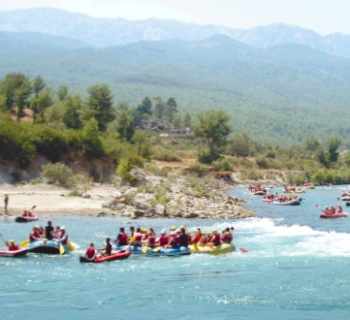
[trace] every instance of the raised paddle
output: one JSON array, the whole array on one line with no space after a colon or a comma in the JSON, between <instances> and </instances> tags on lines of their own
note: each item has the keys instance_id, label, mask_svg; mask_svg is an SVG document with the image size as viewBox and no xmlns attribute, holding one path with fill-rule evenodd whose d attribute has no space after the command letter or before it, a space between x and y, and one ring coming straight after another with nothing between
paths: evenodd
<instances>
[{"instance_id":1,"label":"raised paddle","mask_svg":"<svg viewBox=\"0 0 350 320\"><path fill-rule=\"evenodd\" d=\"M7 242L3 236L1 232L0 234L0 238L7 246Z\"/></svg>"}]
</instances>

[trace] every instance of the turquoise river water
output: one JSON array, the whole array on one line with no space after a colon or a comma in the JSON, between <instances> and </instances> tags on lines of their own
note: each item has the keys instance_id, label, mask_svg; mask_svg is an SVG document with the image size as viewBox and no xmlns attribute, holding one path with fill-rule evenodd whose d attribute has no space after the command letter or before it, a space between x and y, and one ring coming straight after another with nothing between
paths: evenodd
<instances>
[{"instance_id":1,"label":"turquoise river water","mask_svg":"<svg viewBox=\"0 0 350 320\"><path fill-rule=\"evenodd\" d=\"M248 199L248 205L258 213L256 218L234 221L170 220L142 220L132 221L108 218L58 218L54 223L66 226L73 240L81 246L80 252L64 256L45 256L33 255L20 259L0 258L0 319L50 320L131 319L192 319L264 319L275 320L286 319L329 320L350 319L350 218L330 221L319 220L320 206L336 204L343 187L313 189L303 195L304 201L300 207L280 207L262 203L261 199L249 196L243 188L234 192ZM236 229L235 244L239 247L250 249L248 254L234 253L217 257L202 255L193 255L179 258L131 257L127 260L97 265L81 265L77 258L90 240L100 244L106 236L115 237L118 227L129 224L154 226L158 231L165 226L182 224L220 229L232 224ZM15 224L11 221L0 220L0 231L6 238L24 239L32 226Z\"/></svg>"}]
</instances>

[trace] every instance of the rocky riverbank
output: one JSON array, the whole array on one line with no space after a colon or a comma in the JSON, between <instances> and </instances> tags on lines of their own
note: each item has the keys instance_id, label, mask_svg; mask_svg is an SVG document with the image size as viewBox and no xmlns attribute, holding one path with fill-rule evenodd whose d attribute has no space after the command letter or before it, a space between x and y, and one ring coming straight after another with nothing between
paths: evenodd
<instances>
[{"instance_id":1,"label":"rocky riverbank","mask_svg":"<svg viewBox=\"0 0 350 320\"><path fill-rule=\"evenodd\" d=\"M112 216L121 216L135 219L143 217L152 218L210 218L225 219L244 218L254 216L254 213L246 209L242 200L231 197L226 193L232 186L222 180L209 176L202 178L184 175L180 176L172 175L165 177L147 174L140 170L134 173L138 181L136 186L128 186L117 183L112 185L96 184L84 194L77 195L65 189L49 185L0 185L0 198L6 194L10 195L9 211L11 215L21 214L22 210L37 206L36 212L43 215L73 215Z\"/></svg>"}]
</instances>

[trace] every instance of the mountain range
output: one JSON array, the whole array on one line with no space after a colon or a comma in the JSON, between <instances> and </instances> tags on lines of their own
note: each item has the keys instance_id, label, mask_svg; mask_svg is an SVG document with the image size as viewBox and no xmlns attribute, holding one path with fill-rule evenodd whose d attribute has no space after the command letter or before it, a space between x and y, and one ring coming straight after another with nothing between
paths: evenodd
<instances>
[{"instance_id":1,"label":"mountain range","mask_svg":"<svg viewBox=\"0 0 350 320\"><path fill-rule=\"evenodd\" d=\"M155 41L174 40L197 41L212 37L214 35L221 34L249 45L260 48L267 48L279 45L290 44L296 44L303 45L329 53L341 56L350 57L350 35L336 33L323 36L311 30L284 24L275 24L247 29L235 29L222 26L192 24L169 20L151 19L140 21L132 21L124 19L98 18L51 8L34 8L25 10L5 11L0 12L0 31L21 32L43 32L50 35L71 38L84 42L89 46L102 47L107 47L132 43L142 41Z\"/></svg>"},{"instance_id":2,"label":"mountain range","mask_svg":"<svg viewBox=\"0 0 350 320\"><path fill-rule=\"evenodd\" d=\"M145 96L175 96L184 109L196 111L212 108L221 108L232 114L235 127L244 130L261 139L295 142L304 140L306 136L311 135L327 138L331 135L338 135L347 139L350 132L349 122L350 116L350 36L338 34L322 36L315 32L297 27L279 24L245 30L239 30L216 26L204 26L165 20L128 21L121 19L100 19L54 9L31 9L0 13L0 77L9 72L18 71L33 75L41 74L54 86L65 83L79 91L96 82L105 82L112 87L116 100L135 104Z\"/></svg>"}]
</instances>

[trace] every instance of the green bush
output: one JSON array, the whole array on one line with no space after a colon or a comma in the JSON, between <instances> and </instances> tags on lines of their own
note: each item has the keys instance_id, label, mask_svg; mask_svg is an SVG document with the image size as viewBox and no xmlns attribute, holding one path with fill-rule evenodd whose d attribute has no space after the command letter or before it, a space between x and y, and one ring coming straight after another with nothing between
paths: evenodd
<instances>
[{"instance_id":1,"label":"green bush","mask_svg":"<svg viewBox=\"0 0 350 320\"><path fill-rule=\"evenodd\" d=\"M33 142L35 144L37 152L42 155L46 157L49 161L56 162L62 160L68 150L68 145L65 136L63 132L52 128L39 126L40 127L36 127L34 131Z\"/></svg>"},{"instance_id":2,"label":"green bush","mask_svg":"<svg viewBox=\"0 0 350 320\"><path fill-rule=\"evenodd\" d=\"M191 174L194 174L199 177L202 177L209 173L209 167L201 164L195 164L186 169L186 173L187 172Z\"/></svg>"},{"instance_id":3,"label":"green bush","mask_svg":"<svg viewBox=\"0 0 350 320\"><path fill-rule=\"evenodd\" d=\"M181 158L175 154L169 149L159 148L155 148L153 152L153 159L160 161L169 162L181 162Z\"/></svg>"},{"instance_id":4,"label":"green bush","mask_svg":"<svg viewBox=\"0 0 350 320\"><path fill-rule=\"evenodd\" d=\"M204 149L206 150L201 150L198 155L198 161L204 164L210 164L216 160L218 160L220 156L220 154L215 152L210 151L209 149Z\"/></svg>"},{"instance_id":5,"label":"green bush","mask_svg":"<svg viewBox=\"0 0 350 320\"><path fill-rule=\"evenodd\" d=\"M270 168L269 163L269 161L265 158L260 158L262 157L258 158L257 157L256 162L257 166L261 169L268 169Z\"/></svg>"},{"instance_id":6,"label":"green bush","mask_svg":"<svg viewBox=\"0 0 350 320\"><path fill-rule=\"evenodd\" d=\"M74 183L72 179L73 175L73 172L71 168L62 163L56 163L54 164L50 163L45 165L42 168L42 176L46 179L49 184L53 184L64 187L69 188L73 187Z\"/></svg>"},{"instance_id":7,"label":"green bush","mask_svg":"<svg viewBox=\"0 0 350 320\"><path fill-rule=\"evenodd\" d=\"M159 186L155 191L154 198L152 201L152 205L154 206L158 204L164 205L165 207L169 201L170 200L167 194L167 190L163 186Z\"/></svg>"},{"instance_id":8,"label":"green bush","mask_svg":"<svg viewBox=\"0 0 350 320\"><path fill-rule=\"evenodd\" d=\"M212 163L212 167L213 166L215 170L220 171L232 171L232 162L229 160L225 158L220 158L222 159L216 160L216 161Z\"/></svg>"},{"instance_id":9,"label":"green bush","mask_svg":"<svg viewBox=\"0 0 350 320\"><path fill-rule=\"evenodd\" d=\"M136 154L131 153L126 157L121 159L117 167L116 171L117 175L121 178L123 182L126 182L132 185L134 185L137 181L137 179L131 174L131 170L136 167L143 167L144 162L142 158Z\"/></svg>"},{"instance_id":10,"label":"green bush","mask_svg":"<svg viewBox=\"0 0 350 320\"><path fill-rule=\"evenodd\" d=\"M19 124L13 122L5 119L0 121L0 159L15 162L21 167L25 168L30 164L36 152L36 148L32 140L32 133L25 127Z\"/></svg>"},{"instance_id":11,"label":"green bush","mask_svg":"<svg viewBox=\"0 0 350 320\"><path fill-rule=\"evenodd\" d=\"M258 180L263 179L263 177L262 173L257 170L251 169L253 170L243 170L241 173L241 178L245 180L245 179L249 180L253 180L257 181Z\"/></svg>"}]
</instances>

